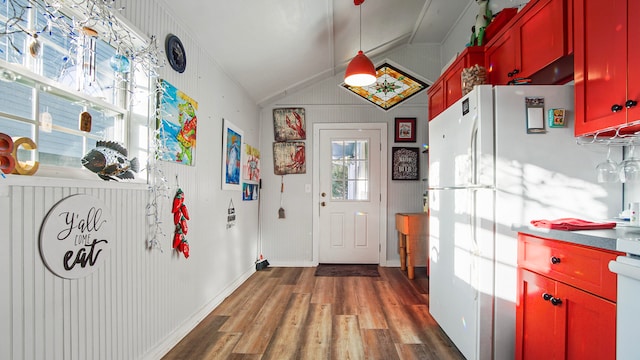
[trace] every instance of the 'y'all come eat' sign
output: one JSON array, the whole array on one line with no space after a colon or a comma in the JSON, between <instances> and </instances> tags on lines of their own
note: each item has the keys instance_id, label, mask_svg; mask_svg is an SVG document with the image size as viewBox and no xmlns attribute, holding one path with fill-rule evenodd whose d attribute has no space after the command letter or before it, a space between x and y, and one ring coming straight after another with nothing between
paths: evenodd
<instances>
[{"instance_id":1,"label":"'y'all come eat' sign","mask_svg":"<svg viewBox=\"0 0 640 360\"><path fill-rule=\"evenodd\" d=\"M75 279L85 277L97 269L109 255L110 249L115 239L115 224L108 209L99 199L89 195L80 194L70 196L57 203L48 213L43 223L40 234L40 252L46 266L54 273L62 278Z\"/></svg>"}]
</instances>

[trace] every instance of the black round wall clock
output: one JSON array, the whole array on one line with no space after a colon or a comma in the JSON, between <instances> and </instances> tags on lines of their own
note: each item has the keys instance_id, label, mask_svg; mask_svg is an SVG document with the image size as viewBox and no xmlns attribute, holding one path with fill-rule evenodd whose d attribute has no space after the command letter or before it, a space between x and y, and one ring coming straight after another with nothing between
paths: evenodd
<instances>
[{"instance_id":1,"label":"black round wall clock","mask_svg":"<svg viewBox=\"0 0 640 360\"><path fill-rule=\"evenodd\" d=\"M167 58L171 67L176 71L180 73L184 72L186 68L186 55L184 47L179 38L175 35L169 34L167 37L165 47Z\"/></svg>"}]
</instances>

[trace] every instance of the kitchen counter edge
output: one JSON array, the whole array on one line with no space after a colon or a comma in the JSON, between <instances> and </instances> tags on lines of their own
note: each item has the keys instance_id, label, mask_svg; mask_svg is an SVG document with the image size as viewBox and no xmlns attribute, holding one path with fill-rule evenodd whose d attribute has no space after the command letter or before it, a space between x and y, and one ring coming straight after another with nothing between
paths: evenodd
<instances>
[{"instance_id":1,"label":"kitchen counter edge","mask_svg":"<svg viewBox=\"0 0 640 360\"><path fill-rule=\"evenodd\" d=\"M531 226L513 225L512 230L518 232L534 236L550 239L562 241L575 244L597 248L610 251L614 251L621 252L617 248L617 239L636 239L640 242L640 227L622 226L618 226L614 229L596 230L589 230L569 231L555 230Z\"/></svg>"}]
</instances>

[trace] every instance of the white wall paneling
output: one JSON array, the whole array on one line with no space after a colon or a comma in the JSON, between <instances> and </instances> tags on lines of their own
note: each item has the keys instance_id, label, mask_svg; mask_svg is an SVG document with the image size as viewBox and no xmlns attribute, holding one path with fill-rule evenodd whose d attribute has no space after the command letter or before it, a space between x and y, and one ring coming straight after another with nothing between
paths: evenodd
<instances>
[{"instance_id":1,"label":"white wall paneling","mask_svg":"<svg viewBox=\"0 0 640 360\"><path fill-rule=\"evenodd\" d=\"M273 265L296 266L313 265L313 235L312 231L313 209L312 193L305 193L305 185L313 183L313 146L312 131L314 123L387 123L387 158L391 160L391 147L396 146L420 146L427 141L427 96L425 91L388 111L384 111L338 86L344 77L341 73L281 99L261 109L262 176L263 180L262 213L262 234L264 254ZM305 107L307 140L306 145L307 174L284 175L283 207L286 211L286 219L278 219L277 212L280 205L280 177L273 174L273 155L271 147L274 140L272 110L279 107ZM427 185L421 181L391 181L391 171L388 171L387 188L387 233L382 235L387 237L387 258L384 266L399 266L399 256L397 246L397 233L395 229L395 212L422 212L422 194ZM434 81L439 75L439 47L427 44L418 44L398 48L385 57L429 81ZM394 117L417 117L417 143L394 143ZM421 173L426 175L427 155L421 155ZM426 263L426 254L416 264L422 265ZM373 59L377 65L384 59Z\"/></svg>"},{"instance_id":2,"label":"white wall paneling","mask_svg":"<svg viewBox=\"0 0 640 360\"><path fill-rule=\"evenodd\" d=\"M145 217L148 192L145 184L116 184L112 182L51 179L14 175L0 181L0 243L3 249L0 254L0 359L159 359L218 304L255 271L258 205L256 201L243 202L240 191L222 191L220 182L221 160L222 118L228 118L244 131L246 143L259 147L259 109L242 89L216 63L213 56L195 42L187 26L168 13L160 2L151 0L118 0L114 8L125 7L120 15L146 36L155 36L163 60L165 37L170 33L178 35L184 44L188 58L186 72L178 74L165 65L159 69L160 77L170 82L198 102L198 140L196 152L196 167L160 162L170 188L170 194L162 200L162 229L168 236L161 241L164 252L146 249L146 226ZM118 226L117 242L103 266L86 278L71 280L56 277L45 266L40 257L38 245L38 233L45 214L60 199L75 193L87 193L99 198L111 209ZM185 194L190 215L188 239L192 255L186 259L171 249L173 226L170 205L177 186L176 175ZM226 211L230 199L234 202L238 216L235 228L226 229Z\"/></svg>"}]
</instances>

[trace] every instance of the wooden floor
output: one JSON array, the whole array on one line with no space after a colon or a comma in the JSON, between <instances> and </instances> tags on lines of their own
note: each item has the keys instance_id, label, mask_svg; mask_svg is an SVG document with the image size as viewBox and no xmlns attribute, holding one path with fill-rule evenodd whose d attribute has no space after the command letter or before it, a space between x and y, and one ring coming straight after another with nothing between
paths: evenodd
<instances>
[{"instance_id":1,"label":"wooden floor","mask_svg":"<svg viewBox=\"0 0 640 360\"><path fill-rule=\"evenodd\" d=\"M455 348L430 315L428 309L428 279L423 268L416 269L416 279L410 280L397 268L379 268L381 277L314 277L315 268L268 268L255 273L166 355L164 359L382 359L464 359L461 353Z\"/></svg>"}]
</instances>

